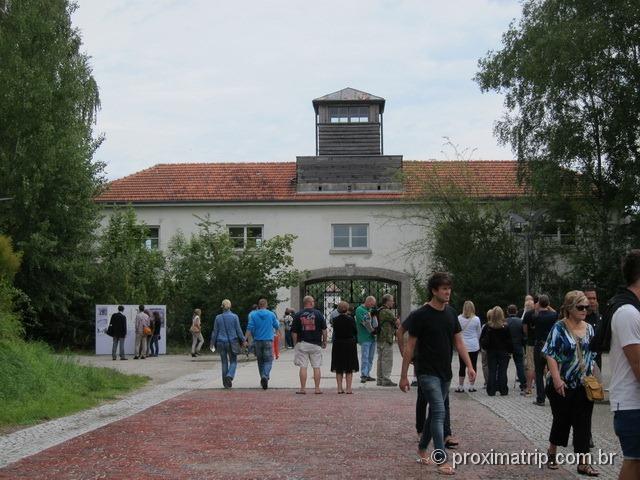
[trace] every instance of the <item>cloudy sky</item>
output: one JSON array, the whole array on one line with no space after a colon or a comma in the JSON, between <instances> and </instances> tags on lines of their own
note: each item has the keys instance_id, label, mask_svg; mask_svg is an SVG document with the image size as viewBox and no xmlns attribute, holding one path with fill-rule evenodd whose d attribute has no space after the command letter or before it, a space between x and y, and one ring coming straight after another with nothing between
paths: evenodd
<instances>
[{"instance_id":1,"label":"cloudy sky","mask_svg":"<svg viewBox=\"0 0 640 480\"><path fill-rule=\"evenodd\" d=\"M449 136L462 148L475 148L474 159L511 159L510 147L499 146L492 132L494 122L503 112L501 96L482 93L472 79L477 69L477 60L489 50L499 48L501 36L511 21L521 13L518 0L395 0L342 1L258 0L78 0L79 8L72 18L82 34L85 51L90 55L102 102L96 130L106 136L96 158L107 163L106 176L112 180L159 163L200 162L294 161L297 155L315 154L313 99L348 86L386 98L384 136L385 154L403 154L405 159L453 158L452 150L444 148L442 136Z\"/></svg>"}]
</instances>

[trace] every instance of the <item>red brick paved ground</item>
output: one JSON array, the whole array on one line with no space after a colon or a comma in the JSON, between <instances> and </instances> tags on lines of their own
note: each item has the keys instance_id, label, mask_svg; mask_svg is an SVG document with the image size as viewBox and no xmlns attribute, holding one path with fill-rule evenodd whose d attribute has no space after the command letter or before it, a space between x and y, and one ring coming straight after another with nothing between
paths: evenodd
<instances>
[{"instance_id":1,"label":"red brick paved ground","mask_svg":"<svg viewBox=\"0 0 640 480\"><path fill-rule=\"evenodd\" d=\"M414 394L403 394L396 389L360 391L352 395L340 395L328 390L322 395L295 395L292 390L199 390L176 397L139 414L89 433L20 461L0 470L0 479L259 479L335 479L347 477L353 479L417 479L442 478L433 468L415 464L416 435L414 431ZM452 399L453 429L465 450L480 452L493 448L497 451L517 452L523 449L533 452L533 447L523 436L476 402L465 396ZM573 478L561 469L555 472L527 466L460 466L454 479Z\"/></svg>"}]
</instances>

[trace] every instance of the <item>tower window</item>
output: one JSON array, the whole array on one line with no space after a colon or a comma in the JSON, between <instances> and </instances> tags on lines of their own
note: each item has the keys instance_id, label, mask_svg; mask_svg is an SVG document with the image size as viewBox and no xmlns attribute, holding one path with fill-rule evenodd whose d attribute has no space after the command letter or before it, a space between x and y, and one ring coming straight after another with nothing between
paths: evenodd
<instances>
[{"instance_id":1,"label":"tower window","mask_svg":"<svg viewBox=\"0 0 640 480\"><path fill-rule=\"evenodd\" d=\"M329 108L329 113L330 123L363 123L369 121L369 107L365 106L345 106L343 107L333 107Z\"/></svg>"}]
</instances>

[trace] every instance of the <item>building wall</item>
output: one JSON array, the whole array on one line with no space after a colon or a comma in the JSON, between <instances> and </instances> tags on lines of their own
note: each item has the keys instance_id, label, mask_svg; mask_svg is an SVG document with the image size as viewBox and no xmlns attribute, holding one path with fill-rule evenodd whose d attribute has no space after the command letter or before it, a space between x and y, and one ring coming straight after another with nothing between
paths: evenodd
<instances>
[{"instance_id":1,"label":"building wall","mask_svg":"<svg viewBox=\"0 0 640 480\"><path fill-rule=\"evenodd\" d=\"M208 206L169 205L165 206L134 206L138 218L149 226L159 226L159 246L165 251L172 237L180 230L188 237L197 231L198 217L207 217L224 225L263 225L263 238L268 239L280 234L290 233L297 236L292 251L296 268L301 270L318 271L329 269L334 272L343 271L355 277L361 272L368 272L388 270L396 273L397 278L402 278L403 302L402 317L406 317L411 305L409 272L425 270L426 259L409 259L404 250L407 243L420 238L423 229L400 219L404 206L388 204L338 204L330 205L288 204L253 205L241 204L225 204ZM332 251L332 224L364 223L369 225L369 248L359 253ZM281 290L278 297L283 303L278 310L285 308L287 302L299 301L299 289ZM103 225L107 223L110 209L106 207Z\"/></svg>"}]
</instances>

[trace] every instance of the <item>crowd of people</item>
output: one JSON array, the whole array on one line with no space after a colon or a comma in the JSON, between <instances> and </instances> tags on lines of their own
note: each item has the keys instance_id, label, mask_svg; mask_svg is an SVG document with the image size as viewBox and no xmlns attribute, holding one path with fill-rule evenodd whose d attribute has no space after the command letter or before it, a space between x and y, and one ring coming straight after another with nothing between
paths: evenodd
<instances>
[{"instance_id":1,"label":"crowd of people","mask_svg":"<svg viewBox=\"0 0 640 480\"><path fill-rule=\"evenodd\" d=\"M624 457L620 480L640 479L640 250L633 250L623 259L622 272L627 285L609 301L605 314L600 314L595 286L569 291L558 311L552 307L548 295L527 296L521 311L514 305L492 307L486 314L486 322L482 323L471 300L465 301L459 316L450 304L453 279L445 272L433 273L428 282L429 301L411 312L402 323L394 311L394 297L387 293L379 301L370 295L353 311L347 302L339 302L328 319L332 328L331 371L336 374L337 394L352 394L353 374L359 372L362 384L372 381L383 387L399 386L391 380L393 343L397 342L403 359L399 387L404 393L417 386L416 429L419 435L418 463L437 467L439 474L455 474L453 465L433 454L459 445L452 435L449 395L454 348L459 358L458 384L454 392L475 392L477 358L481 358L487 396L509 395L508 364L513 357L521 396L535 395L534 405L543 406L549 399L553 420L550 428L547 465L551 469L557 469L557 447L567 447L572 430L574 453L587 454L593 446L591 424L594 402L605 398L600 380L601 352L610 350L611 380L609 388L611 409L614 413L614 430L620 441ZM262 297L249 316L245 332L228 299L221 301L222 312L215 317L210 342L221 357L223 387L232 388L241 348L249 348L256 356L261 388L267 390L274 359L278 354L280 322ZM328 323L312 296L305 296L300 311L286 310L283 320L286 347L294 349L294 364L299 367L299 387L295 394L306 395L308 367L312 367L314 394L323 394L320 384L323 353L328 341ZM156 311L152 319L141 304L136 319L135 359L157 356L157 339L161 326ZM111 321L114 361L119 343L121 356L124 360L123 341L126 331L126 321L121 306ZM201 314L197 308L192 317L192 356L197 356L203 344ZM585 476L599 476L586 456L582 456L576 471ZM375 379L370 376L376 352L378 357ZM409 369L412 364L415 382L409 381Z\"/></svg>"},{"instance_id":2,"label":"crowd of people","mask_svg":"<svg viewBox=\"0 0 640 480\"><path fill-rule=\"evenodd\" d=\"M159 342L162 325L162 320L158 311L149 312L144 305L139 305L135 320L134 328L135 332L135 344L134 359L144 359L150 357L157 357L159 353ZM111 336L113 340L112 349L112 359L116 361L118 352L121 360L126 360L124 342L127 335L127 320L124 314L124 306L120 305L115 313L111 317L109 325L106 333Z\"/></svg>"}]
</instances>

